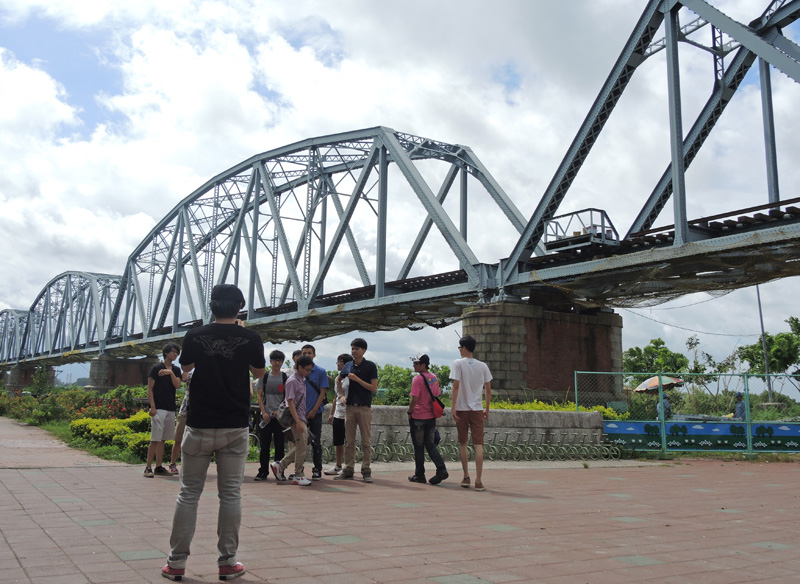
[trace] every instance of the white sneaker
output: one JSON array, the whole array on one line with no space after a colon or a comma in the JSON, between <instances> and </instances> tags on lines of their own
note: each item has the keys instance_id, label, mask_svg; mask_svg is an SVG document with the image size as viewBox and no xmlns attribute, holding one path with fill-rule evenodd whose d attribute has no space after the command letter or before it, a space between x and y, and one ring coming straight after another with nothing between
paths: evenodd
<instances>
[{"instance_id":1,"label":"white sneaker","mask_svg":"<svg viewBox=\"0 0 800 584\"><path fill-rule=\"evenodd\" d=\"M342 467L338 465L324 471L325 476L326 475L338 475L341 471Z\"/></svg>"},{"instance_id":2,"label":"white sneaker","mask_svg":"<svg viewBox=\"0 0 800 584\"><path fill-rule=\"evenodd\" d=\"M287 480L282 470L279 462L273 462L270 467L277 481L285 481Z\"/></svg>"},{"instance_id":3,"label":"white sneaker","mask_svg":"<svg viewBox=\"0 0 800 584\"><path fill-rule=\"evenodd\" d=\"M295 485L304 486L308 486L312 484L312 482L304 477L305 476L301 476L299 477L295 477L293 481L294 486Z\"/></svg>"}]
</instances>

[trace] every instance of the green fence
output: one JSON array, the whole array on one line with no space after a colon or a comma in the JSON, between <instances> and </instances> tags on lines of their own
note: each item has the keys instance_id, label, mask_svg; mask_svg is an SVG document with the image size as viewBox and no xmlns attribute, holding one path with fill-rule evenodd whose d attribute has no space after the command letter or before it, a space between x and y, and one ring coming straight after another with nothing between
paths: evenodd
<instances>
[{"instance_id":1,"label":"green fence","mask_svg":"<svg viewBox=\"0 0 800 584\"><path fill-rule=\"evenodd\" d=\"M628 450L653 451L709 451L753 453L764 452L800 452L800 376L786 375L631 373L575 372L575 406L588 408L603 406L613 409L621 419L604 421L604 433L606 442ZM649 379L651 388L646 391L636 390ZM737 403L740 399L744 406L739 407L740 416L736 417Z\"/></svg>"}]
</instances>

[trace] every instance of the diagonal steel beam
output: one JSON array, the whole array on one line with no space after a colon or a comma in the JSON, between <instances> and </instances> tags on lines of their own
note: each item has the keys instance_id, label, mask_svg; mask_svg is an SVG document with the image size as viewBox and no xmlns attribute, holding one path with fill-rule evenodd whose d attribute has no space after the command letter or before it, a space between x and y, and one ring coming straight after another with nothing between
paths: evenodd
<instances>
[{"instance_id":1,"label":"diagonal steel beam","mask_svg":"<svg viewBox=\"0 0 800 584\"><path fill-rule=\"evenodd\" d=\"M455 255L462 269L467 272L470 282L477 283L479 279L479 274L476 267L480 262L469 247L466 241L461 235L430 189L408 154L403 148L393 133L385 132L382 137L383 143L397 166L401 171L411 187L420 200L428 214L433 220L448 245Z\"/></svg>"},{"instance_id":2,"label":"diagonal steel beam","mask_svg":"<svg viewBox=\"0 0 800 584\"><path fill-rule=\"evenodd\" d=\"M635 70L645 58L645 53L665 16L660 10L661 0L650 0L630 36L572 143L508 259L504 263L503 272L500 276L502 285L516 270L519 261L527 261L534 253L543 234L546 222L554 216L560 204L622 94Z\"/></svg>"},{"instance_id":3,"label":"diagonal steel beam","mask_svg":"<svg viewBox=\"0 0 800 584\"><path fill-rule=\"evenodd\" d=\"M800 84L800 63L786 54L782 52L751 29L741 24L702 0L682 0L681 4L694 12L721 30L760 57L764 59Z\"/></svg>"},{"instance_id":4,"label":"diagonal steel beam","mask_svg":"<svg viewBox=\"0 0 800 584\"><path fill-rule=\"evenodd\" d=\"M308 298L303 304L306 310L310 300L316 297L323 281L327 275L335 255L361 196L378 157L380 148L377 139L373 144L355 185L349 201L332 237L329 247L321 262L318 274L310 288ZM302 304L298 302L298 308Z\"/></svg>"}]
</instances>

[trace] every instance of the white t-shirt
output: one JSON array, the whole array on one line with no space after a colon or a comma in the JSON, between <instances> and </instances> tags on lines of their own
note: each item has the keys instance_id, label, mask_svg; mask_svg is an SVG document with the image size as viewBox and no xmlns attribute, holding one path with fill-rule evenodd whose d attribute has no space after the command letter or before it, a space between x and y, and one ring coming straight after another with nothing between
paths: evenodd
<instances>
[{"instance_id":1,"label":"white t-shirt","mask_svg":"<svg viewBox=\"0 0 800 584\"><path fill-rule=\"evenodd\" d=\"M485 363L473 358L462 358L454 361L450 378L459 381L459 389L454 409L458 411L465 411L470 410L479 411L484 409L482 401L484 393L484 384L492 380L491 374L488 367Z\"/></svg>"},{"instance_id":2,"label":"white t-shirt","mask_svg":"<svg viewBox=\"0 0 800 584\"><path fill-rule=\"evenodd\" d=\"M350 379L346 377L341 379L342 394L336 398L336 405L334 411L334 418L344 419L345 417L346 408L345 403L347 398L350 380Z\"/></svg>"}]
</instances>

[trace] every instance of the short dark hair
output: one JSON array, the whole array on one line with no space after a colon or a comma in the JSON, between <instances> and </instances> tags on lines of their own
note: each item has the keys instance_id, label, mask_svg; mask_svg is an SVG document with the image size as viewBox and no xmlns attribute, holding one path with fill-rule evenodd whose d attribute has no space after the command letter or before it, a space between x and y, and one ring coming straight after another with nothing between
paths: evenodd
<instances>
[{"instance_id":1,"label":"short dark hair","mask_svg":"<svg viewBox=\"0 0 800 584\"><path fill-rule=\"evenodd\" d=\"M312 357L305 355L307 356L300 356L297 360L295 368L298 369L302 367L306 367L314 364Z\"/></svg>"},{"instance_id":2,"label":"short dark hair","mask_svg":"<svg viewBox=\"0 0 800 584\"><path fill-rule=\"evenodd\" d=\"M316 351L314 346L310 344L306 344L302 346L301 351L301 352L307 349L311 349L316 355Z\"/></svg>"},{"instance_id":3,"label":"short dark hair","mask_svg":"<svg viewBox=\"0 0 800 584\"><path fill-rule=\"evenodd\" d=\"M269 359L272 360L280 360L283 362L285 359L285 355L282 351L278 350L273 350L269 355Z\"/></svg>"},{"instance_id":4,"label":"short dark hair","mask_svg":"<svg viewBox=\"0 0 800 584\"><path fill-rule=\"evenodd\" d=\"M162 356L165 357L173 350L177 350L180 354L181 349L182 348L178 345L174 343L167 343L162 349Z\"/></svg>"},{"instance_id":5,"label":"short dark hair","mask_svg":"<svg viewBox=\"0 0 800 584\"><path fill-rule=\"evenodd\" d=\"M341 361L346 364L347 363L353 360L353 358L350 354L344 353L340 354L337 358L337 362Z\"/></svg>"},{"instance_id":6,"label":"short dark hair","mask_svg":"<svg viewBox=\"0 0 800 584\"><path fill-rule=\"evenodd\" d=\"M209 306L213 315L218 318L236 318L243 307L242 303L237 300L218 300L214 299L209 302Z\"/></svg>"},{"instance_id":7,"label":"short dark hair","mask_svg":"<svg viewBox=\"0 0 800 584\"><path fill-rule=\"evenodd\" d=\"M464 348L471 353L474 353L477 343L476 339L470 335L466 335L461 337L459 341L459 346Z\"/></svg>"},{"instance_id":8,"label":"short dark hair","mask_svg":"<svg viewBox=\"0 0 800 584\"><path fill-rule=\"evenodd\" d=\"M296 356L297 357L302 354L302 350L298 349L293 351L292 356L293 360Z\"/></svg>"},{"instance_id":9,"label":"short dark hair","mask_svg":"<svg viewBox=\"0 0 800 584\"><path fill-rule=\"evenodd\" d=\"M366 340L362 338L356 338L351 341L351 347L355 346L363 349L366 351L368 347Z\"/></svg>"}]
</instances>

